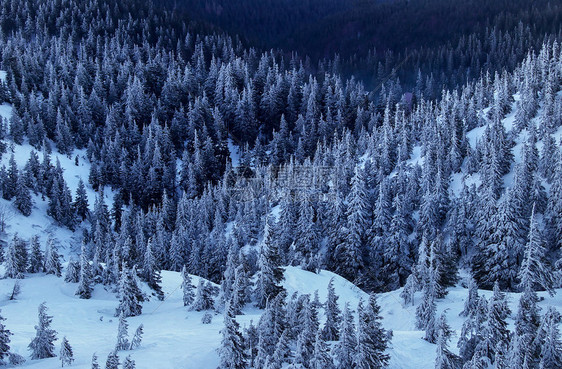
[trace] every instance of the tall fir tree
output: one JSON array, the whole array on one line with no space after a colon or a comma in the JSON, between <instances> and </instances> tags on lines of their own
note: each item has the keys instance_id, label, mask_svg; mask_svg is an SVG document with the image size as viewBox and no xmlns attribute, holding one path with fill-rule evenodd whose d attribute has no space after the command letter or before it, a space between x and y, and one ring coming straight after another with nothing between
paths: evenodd
<instances>
[{"instance_id":1,"label":"tall fir tree","mask_svg":"<svg viewBox=\"0 0 562 369\"><path fill-rule=\"evenodd\" d=\"M66 365L70 366L74 360L74 356L72 348L66 337L63 337L63 339L61 342L61 346L59 354L59 357L61 361L61 366L63 367Z\"/></svg>"},{"instance_id":2,"label":"tall fir tree","mask_svg":"<svg viewBox=\"0 0 562 369\"><path fill-rule=\"evenodd\" d=\"M54 352L55 348L53 343L56 339L56 331L50 328L53 317L47 314L47 310L46 303L44 302L39 305L38 312L38 317L39 323L35 327L36 335L28 346L28 347L31 352L31 358L32 360L48 358L56 356Z\"/></svg>"}]
</instances>

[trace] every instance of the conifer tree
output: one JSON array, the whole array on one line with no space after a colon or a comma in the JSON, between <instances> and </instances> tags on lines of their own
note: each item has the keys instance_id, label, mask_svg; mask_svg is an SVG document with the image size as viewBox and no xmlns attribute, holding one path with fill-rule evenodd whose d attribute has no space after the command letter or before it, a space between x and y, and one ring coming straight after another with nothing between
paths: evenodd
<instances>
[{"instance_id":1,"label":"conifer tree","mask_svg":"<svg viewBox=\"0 0 562 369\"><path fill-rule=\"evenodd\" d=\"M122 369L135 369L135 362L131 357L129 354L125 359L122 366Z\"/></svg>"},{"instance_id":2,"label":"conifer tree","mask_svg":"<svg viewBox=\"0 0 562 369\"><path fill-rule=\"evenodd\" d=\"M60 256L57 250L54 239L48 238L45 253L45 272L48 274L53 274L58 277L60 277L62 268L60 260Z\"/></svg>"},{"instance_id":3,"label":"conifer tree","mask_svg":"<svg viewBox=\"0 0 562 369\"><path fill-rule=\"evenodd\" d=\"M452 369L459 368L460 358L459 358L451 352L450 352L448 348L448 344L452 334L452 331L446 320L445 314L442 314L439 319L437 325L436 331L437 331L437 350L435 362L435 369Z\"/></svg>"},{"instance_id":4,"label":"conifer tree","mask_svg":"<svg viewBox=\"0 0 562 369\"><path fill-rule=\"evenodd\" d=\"M76 293L81 299L87 299L91 298L92 291L91 268L86 256L85 245L82 245L80 260L80 268L78 284L79 283Z\"/></svg>"},{"instance_id":5,"label":"conifer tree","mask_svg":"<svg viewBox=\"0 0 562 369\"><path fill-rule=\"evenodd\" d=\"M554 368L558 369L562 367L562 343L560 339L559 323L560 315L555 311L553 307L549 307L549 312L546 313L543 319L544 333L544 339L540 345L541 349L540 356L539 369Z\"/></svg>"},{"instance_id":6,"label":"conifer tree","mask_svg":"<svg viewBox=\"0 0 562 369\"><path fill-rule=\"evenodd\" d=\"M113 351L111 352L110 352L107 358L106 363L105 369L119 369L119 357L117 353L117 351Z\"/></svg>"},{"instance_id":7,"label":"conifer tree","mask_svg":"<svg viewBox=\"0 0 562 369\"><path fill-rule=\"evenodd\" d=\"M142 307L141 302L144 302L144 297L136 281L136 270L135 266L131 271L123 264L119 285L119 305L116 311L116 316L119 316L122 312L125 318L127 317L140 315L142 311Z\"/></svg>"},{"instance_id":8,"label":"conifer tree","mask_svg":"<svg viewBox=\"0 0 562 369\"><path fill-rule=\"evenodd\" d=\"M534 205L530 221L530 226L528 240L525 250L524 256L518 276L520 280L520 286L523 290L540 288L548 291L552 297L555 293L553 286L552 272L548 261L545 256L545 251L544 246L538 225L535 219Z\"/></svg>"},{"instance_id":9,"label":"conifer tree","mask_svg":"<svg viewBox=\"0 0 562 369\"><path fill-rule=\"evenodd\" d=\"M354 368L354 361L357 343L356 331L353 314L349 308L349 304L346 302L343 313L341 330L340 335L340 340L335 344L334 352L336 359L336 368L339 369Z\"/></svg>"},{"instance_id":10,"label":"conifer tree","mask_svg":"<svg viewBox=\"0 0 562 369\"><path fill-rule=\"evenodd\" d=\"M193 289L194 287L191 280L191 277L187 271L187 267L184 265L182 269L181 276L182 274L182 283L181 287L183 291L183 305L186 306L192 306L190 305L194 302L195 296Z\"/></svg>"},{"instance_id":11,"label":"conifer tree","mask_svg":"<svg viewBox=\"0 0 562 369\"><path fill-rule=\"evenodd\" d=\"M61 346L60 350L59 357L61 361L61 365L63 368L66 364L70 366L74 360L73 351L66 337L63 337L63 339L61 342Z\"/></svg>"},{"instance_id":12,"label":"conifer tree","mask_svg":"<svg viewBox=\"0 0 562 369\"><path fill-rule=\"evenodd\" d=\"M389 355L385 353L387 348L389 339L386 330L382 327L380 309L375 295L371 294L368 301L364 306L361 301L358 307L358 312L359 318L357 332L357 345L355 359L355 366L359 369L366 369L383 368L387 366L389 359Z\"/></svg>"},{"instance_id":13,"label":"conifer tree","mask_svg":"<svg viewBox=\"0 0 562 369\"><path fill-rule=\"evenodd\" d=\"M92 356L91 365L91 369L100 369L99 363L98 362L98 358L95 352Z\"/></svg>"},{"instance_id":14,"label":"conifer tree","mask_svg":"<svg viewBox=\"0 0 562 369\"><path fill-rule=\"evenodd\" d=\"M46 303L44 302L39 305L38 314L39 323L35 327L36 331L36 335L31 342L28 347L31 352L31 360L48 358L56 356L54 352L55 348L53 343L56 339L56 331L50 328L50 325L52 321L52 316L47 315L47 310Z\"/></svg>"},{"instance_id":15,"label":"conifer tree","mask_svg":"<svg viewBox=\"0 0 562 369\"><path fill-rule=\"evenodd\" d=\"M332 277L328 285L328 290L327 299L325 305L325 313L326 319L325 324L322 330L322 338L326 341L335 341L339 340L339 332L341 321L341 311L338 305L338 297L335 293L334 286L334 280Z\"/></svg>"},{"instance_id":16,"label":"conifer tree","mask_svg":"<svg viewBox=\"0 0 562 369\"><path fill-rule=\"evenodd\" d=\"M68 264L66 268L64 279L65 282L70 283L78 283L80 278L80 262L77 260L72 256L68 262Z\"/></svg>"},{"instance_id":17,"label":"conifer tree","mask_svg":"<svg viewBox=\"0 0 562 369\"><path fill-rule=\"evenodd\" d=\"M366 233L369 226L369 204L368 195L366 190L364 174L362 170L357 168L353 177L351 191L348 196L347 227L346 237L342 244L336 249L336 255L338 267L336 271L341 275L349 280L356 281L362 274L364 265L363 256L366 238Z\"/></svg>"},{"instance_id":18,"label":"conifer tree","mask_svg":"<svg viewBox=\"0 0 562 369\"><path fill-rule=\"evenodd\" d=\"M435 333L436 305L435 301L436 297L435 290L435 281L434 274L436 273L430 272L431 276L429 282L423 287L423 295L421 304L416 308L416 318L417 316L416 324L417 328L425 330L425 335L424 339L434 344L436 338Z\"/></svg>"},{"instance_id":19,"label":"conifer tree","mask_svg":"<svg viewBox=\"0 0 562 369\"><path fill-rule=\"evenodd\" d=\"M329 347L322 337L321 331L317 331L311 363L309 364L311 368L316 369L334 369L334 362L329 350Z\"/></svg>"},{"instance_id":20,"label":"conifer tree","mask_svg":"<svg viewBox=\"0 0 562 369\"><path fill-rule=\"evenodd\" d=\"M18 240L17 236L14 236L14 239L8 244L8 248L5 255L5 261L4 263L5 271L4 278L19 278L23 276L19 268L20 261L19 263L16 247Z\"/></svg>"},{"instance_id":21,"label":"conifer tree","mask_svg":"<svg viewBox=\"0 0 562 369\"><path fill-rule=\"evenodd\" d=\"M135 332L131 341L131 343L129 349L132 350L133 350L139 347L141 343L142 339L142 336L144 332L143 329L143 324L140 324L135 331Z\"/></svg>"},{"instance_id":22,"label":"conifer tree","mask_svg":"<svg viewBox=\"0 0 562 369\"><path fill-rule=\"evenodd\" d=\"M205 283L203 279L200 278L192 308L197 311L209 310L213 308L214 303L213 294L213 288L210 282Z\"/></svg>"},{"instance_id":23,"label":"conifer tree","mask_svg":"<svg viewBox=\"0 0 562 369\"><path fill-rule=\"evenodd\" d=\"M236 322L234 310L228 305L226 306L224 317L224 327L222 330L222 337L221 346L219 350L220 363L219 366L220 369L243 369L247 367L247 359L244 347L243 337L240 331L238 322Z\"/></svg>"},{"instance_id":24,"label":"conifer tree","mask_svg":"<svg viewBox=\"0 0 562 369\"><path fill-rule=\"evenodd\" d=\"M128 337L128 324L124 315L123 311L120 312L119 318L117 338L117 343L115 348L117 351L128 350L130 346L129 344Z\"/></svg>"},{"instance_id":25,"label":"conifer tree","mask_svg":"<svg viewBox=\"0 0 562 369\"><path fill-rule=\"evenodd\" d=\"M2 316L0 316L0 360L2 360L8 356L9 356L10 352L10 347L9 345L10 341L10 337L12 334L5 326L3 322L3 321L7 320Z\"/></svg>"},{"instance_id":26,"label":"conifer tree","mask_svg":"<svg viewBox=\"0 0 562 369\"><path fill-rule=\"evenodd\" d=\"M89 207L86 189L83 181L80 177L76 191L76 196L74 201L72 205L78 219L81 220L85 220L89 214Z\"/></svg>"},{"instance_id":27,"label":"conifer tree","mask_svg":"<svg viewBox=\"0 0 562 369\"><path fill-rule=\"evenodd\" d=\"M470 277L468 283L468 295L465 301L463 311L458 315L466 317L470 315L477 308L479 299L478 291L478 287L474 278Z\"/></svg>"},{"instance_id":28,"label":"conifer tree","mask_svg":"<svg viewBox=\"0 0 562 369\"><path fill-rule=\"evenodd\" d=\"M153 240L154 239L150 238L147 243L146 248L144 255L142 273L142 278L147 282L148 286L154 290L158 299L163 300L164 296L161 287L161 278L160 271L157 265L157 261L154 255L153 248Z\"/></svg>"},{"instance_id":29,"label":"conifer tree","mask_svg":"<svg viewBox=\"0 0 562 369\"><path fill-rule=\"evenodd\" d=\"M31 215L33 206L33 201L31 197L30 191L24 179L23 175L20 175L17 182L15 193L15 199L14 204L19 211L25 216Z\"/></svg>"},{"instance_id":30,"label":"conifer tree","mask_svg":"<svg viewBox=\"0 0 562 369\"><path fill-rule=\"evenodd\" d=\"M284 277L281 265L281 258L277 243L273 240L273 236L270 227L271 220L267 217L264 232L264 237L260 252L258 261L259 269L255 288L256 306L263 309L266 305L267 301L276 297L283 289L280 284Z\"/></svg>"},{"instance_id":31,"label":"conifer tree","mask_svg":"<svg viewBox=\"0 0 562 369\"><path fill-rule=\"evenodd\" d=\"M31 250L29 267L28 270L31 273L39 273L44 271L44 258L39 241L37 234L31 238L30 243Z\"/></svg>"}]
</instances>

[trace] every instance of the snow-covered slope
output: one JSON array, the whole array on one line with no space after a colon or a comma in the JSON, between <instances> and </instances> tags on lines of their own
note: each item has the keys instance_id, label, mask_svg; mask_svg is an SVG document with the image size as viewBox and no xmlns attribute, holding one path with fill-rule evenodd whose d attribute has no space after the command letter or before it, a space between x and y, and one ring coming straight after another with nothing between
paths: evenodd
<instances>
[{"instance_id":1,"label":"snow-covered slope","mask_svg":"<svg viewBox=\"0 0 562 369\"><path fill-rule=\"evenodd\" d=\"M41 275L28 275L22 282L22 292L16 301L8 301L7 296L13 285L13 280L7 279L0 280L0 304L7 328L13 332L11 346L14 351L28 358L27 346L35 334L37 306L45 300L53 319L53 328L58 331L59 342L65 335L73 347L76 360L72 367L79 369L90 368L91 355L96 352L103 367L105 359L116 343L118 319L113 316L117 305L116 297L98 284L90 300L82 300L74 295L76 284L65 283L61 278ZM215 315L211 324L206 325L201 323L203 312L188 311L182 304L181 275L175 272L163 272L163 289L167 296L164 302L153 299L143 304L143 315L128 319L130 337L139 324L144 324L144 335L141 347L133 351L120 351L119 355L121 359L130 354L140 369L151 369L157 367L161 369L215 369L218 363L217 349L220 344L220 332L223 322L222 315ZM397 369L407 368L421 369L434 367L435 346L422 339L423 332L415 329L415 306L403 307L398 291L379 295L379 300L384 318L383 323L385 328L393 330L390 368ZM361 298L367 298L366 294L341 277L326 271L316 274L288 266L286 270L284 285L288 292L313 293L318 289L320 301L325 301L327 285L332 277L341 306L348 302L354 310ZM451 289L446 298L438 301L438 315L444 310L452 327L459 335L463 320L458 316L468 292L466 288L456 287ZM22 368L54 369L61 365L58 358L40 360L28 360ZM258 322L261 311L247 305L245 313L237 318L242 327L247 326L251 320ZM549 305L562 306L562 290L553 299L545 293L538 294L545 299L539 304L544 308ZM509 294L510 305L514 316L520 294ZM479 291L483 296L490 297L491 291ZM198 277L193 277L193 283L198 284ZM455 349L456 337L451 346Z\"/></svg>"}]
</instances>

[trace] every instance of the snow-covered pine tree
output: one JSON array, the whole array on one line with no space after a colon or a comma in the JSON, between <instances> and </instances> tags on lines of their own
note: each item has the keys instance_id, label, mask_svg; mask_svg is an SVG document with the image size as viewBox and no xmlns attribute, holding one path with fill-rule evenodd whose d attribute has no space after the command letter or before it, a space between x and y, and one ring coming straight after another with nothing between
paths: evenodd
<instances>
[{"instance_id":1,"label":"snow-covered pine tree","mask_svg":"<svg viewBox=\"0 0 562 369\"><path fill-rule=\"evenodd\" d=\"M546 252L538 225L535 216L535 206L533 206L530 222L528 241L526 245L523 259L519 272L518 277L520 281L520 286L522 290L529 289L536 290L537 288L547 290L552 297L555 293L553 286L554 282L552 276L553 274L549 263L545 256Z\"/></svg>"},{"instance_id":2,"label":"snow-covered pine tree","mask_svg":"<svg viewBox=\"0 0 562 369\"><path fill-rule=\"evenodd\" d=\"M91 267L86 255L85 245L82 245L80 260L80 269L78 282L79 284L75 293L77 295L82 299L87 299L91 298L92 290L93 290L92 286Z\"/></svg>"},{"instance_id":3,"label":"snow-covered pine tree","mask_svg":"<svg viewBox=\"0 0 562 369\"><path fill-rule=\"evenodd\" d=\"M48 274L53 274L60 278L61 275L61 270L62 268L57 248L55 244L55 240L53 238L49 237L47 241L45 253L45 272Z\"/></svg>"},{"instance_id":4,"label":"snow-covered pine tree","mask_svg":"<svg viewBox=\"0 0 562 369\"><path fill-rule=\"evenodd\" d=\"M9 300L11 301L16 300L16 299L21 292L21 286L20 279L16 279L14 282L14 284L11 292L9 296Z\"/></svg>"},{"instance_id":5,"label":"snow-covered pine tree","mask_svg":"<svg viewBox=\"0 0 562 369\"><path fill-rule=\"evenodd\" d=\"M135 331L135 332L131 341L129 349L133 350L139 347L142 341L142 336L144 332L143 328L144 328L143 324L140 324Z\"/></svg>"},{"instance_id":6,"label":"snow-covered pine tree","mask_svg":"<svg viewBox=\"0 0 562 369\"><path fill-rule=\"evenodd\" d=\"M453 369L460 368L460 358L452 353L448 348L448 344L452 336L453 332L448 324L446 320L446 315L443 313L438 320L436 329L437 333L437 344L435 364L435 369Z\"/></svg>"},{"instance_id":7,"label":"snow-covered pine tree","mask_svg":"<svg viewBox=\"0 0 562 369\"><path fill-rule=\"evenodd\" d=\"M535 351L536 347L533 343L537 335L538 328L540 325L540 318L538 302L538 297L535 291L533 291L528 283L519 300L518 312L515 318L515 331L509 355L511 367L517 367L526 362L529 366L536 362L537 359Z\"/></svg>"},{"instance_id":8,"label":"snow-covered pine tree","mask_svg":"<svg viewBox=\"0 0 562 369\"><path fill-rule=\"evenodd\" d=\"M261 308L265 308L267 301L276 297L283 289L280 284L284 277L281 265L281 258L277 243L273 238L270 226L271 219L267 217L265 224L263 241L261 248L258 261L259 269L254 293L257 307Z\"/></svg>"},{"instance_id":9,"label":"snow-covered pine tree","mask_svg":"<svg viewBox=\"0 0 562 369\"><path fill-rule=\"evenodd\" d=\"M214 304L213 292L213 288L210 282L205 283L203 279L200 277L194 301L192 305L192 309L196 311L211 310Z\"/></svg>"},{"instance_id":10,"label":"snow-covered pine tree","mask_svg":"<svg viewBox=\"0 0 562 369\"><path fill-rule=\"evenodd\" d=\"M459 312L459 316L467 317L477 308L479 299L478 291L478 287L474 278L470 277L468 281L468 295L465 301L463 311Z\"/></svg>"},{"instance_id":11,"label":"snow-covered pine tree","mask_svg":"<svg viewBox=\"0 0 562 369\"><path fill-rule=\"evenodd\" d=\"M89 213L89 208L87 194L85 186L83 181L80 177L78 184L78 186L76 190L76 194L75 199L72 206L77 217L80 221L84 220L88 217Z\"/></svg>"},{"instance_id":12,"label":"snow-covered pine tree","mask_svg":"<svg viewBox=\"0 0 562 369\"><path fill-rule=\"evenodd\" d=\"M486 332L488 337L490 347L495 351L497 347L508 347L510 338L510 334L506 320L511 313L507 303L505 294L500 291L499 282L494 283L493 295L490 299L488 309L487 328ZM492 360L495 361L494 354Z\"/></svg>"},{"instance_id":13,"label":"snow-covered pine tree","mask_svg":"<svg viewBox=\"0 0 562 369\"><path fill-rule=\"evenodd\" d=\"M137 283L136 276L136 268L129 270L124 263L123 265L119 285L119 305L116 311L116 316L119 316L123 312L124 316L127 317L140 315L142 311L142 307L141 302L144 302L144 297Z\"/></svg>"},{"instance_id":14,"label":"snow-covered pine tree","mask_svg":"<svg viewBox=\"0 0 562 369\"><path fill-rule=\"evenodd\" d=\"M34 273L39 273L44 271L44 258L39 241L39 237L35 234L30 241L30 246L31 250L29 267L27 272Z\"/></svg>"},{"instance_id":15,"label":"snow-covered pine tree","mask_svg":"<svg viewBox=\"0 0 562 369\"><path fill-rule=\"evenodd\" d=\"M113 351L109 353L107 358L106 363L105 369L119 369L119 357L117 353L117 351Z\"/></svg>"},{"instance_id":16,"label":"snow-covered pine tree","mask_svg":"<svg viewBox=\"0 0 562 369\"><path fill-rule=\"evenodd\" d=\"M161 286L161 278L160 271L157 265L157 261L154 255L153 248L153 239L149 238L148 242L147 242L143 260L143 266L141 275L143 280L146 281L149 287L154 290L158 299L163 301L164 295Z\"/></svg>"},{"instance_id":17,"label":"snow-covered pine tree","mask_svg":"<svg viewBox=\"0 0 562 369\"><path fill-rule=\"evenodd\" d=\"M419 289L419 282L416 276L416 273L412 272L408 277L405 284L400 296L404 301L404 306L414 305L414 300L415 294Z\"/></svg>"},{"instance_id":18,"label":"snow-covered pine tree","mask_svg":"<svg viewBox=\"0 0 562 369\"><path fill-rule=\"evenodd\" d=\"M12 333L7 329L6 328L3 322L7 319L0 315L0 361L7 357L10 353L10 345L9 347L10 339L10 335L12 335Z\"/></svg>"},{"instance_id":19,"label":"snow-covered pine tree","mask_svg":"<svg viewBox=\"0 0 562 369\"><path fill-rule=\"evenodd\" d=\"M28 347L31 352L31 360L48 358L56 356L54 352L55 348L53 343L56 339L56 331L50 328L50 325L52 321L52 316L47 315L47 310L46 303L44 302L39 305L38 312L38 325L35 326L36 331L36 335L31 342Z\"/></svg>"},{"instance_id":20,"label":"snow-covered pine tree","mask_svg":"<svg viewBox=\"0 0 562 369\"><path fill-rule=\"evenodd\" d=\"M218 368L222 369L245 369L247 366L247 359L245 351L243 337L239 329L239 325L236 319L234 310L228 304L225 308L224 319L224 327L221 332L222 336L221 346L219 350L220 363Z\"/></svg>"},{"instance_id":21,"label":"snow-covered pine tree","mask_svg":"<svg viewBox=\"0 0 562 369\"><path fill-rule=\"evenodd\" d=\"M64 281L67 283L78 283L80 278L80 261L78 260L73 256L71 256L68 262L65 272Z\"/></svg>"},{"instance_id":22,"label":"snow-covered pine tree","mask_svg":"<svg viewBox=\"0 0 562 369\"><path fill-rule=\"evenodd\" d=\"M560 337L559 324L560 314L555 311L554 307L550 306L548 312L544 315L542 326L544 330L544 338L540 344L540 356L539 369L555 368L558 369L562 368L562 343Z\"/></svg>"},{"instance_id":23,"label":"snow-covered pine tree","mask_svg":"<svg viewBox=\"0 0 562 369\"><path fill-rule=\"evenodd\" d=\"M336 368L339 369L353 368L356 350L357 340L356 331L353 314L349 307L349 303L346 303L343 313L341 330L340 333L340 339L336 344L334 348L334 352L336 360Z\"/></svg>"},{"instance_id":24,"label":"snow-covered pine tree","mask_svg":"<svg viewBox=\"0 0 562 369\"><path fill-rule=\"evenodd\" d=\"M187 267L184 265L181 272L182 278L182 283L181 287L183 292L183 305L186 306L191 306L195 299L195 293L193 292L194 286L193 286L190 274L187 271Z\"/></svg>"},{"instance_id":25,"label":"snow-covered pine tree","mask_svg":"<svg viewBox=\"0 0 562 369\"><path fill-rule=\"evenodd\" d=\"M16 188L14 204L17 209L26 217L31 215L33 207L33 201L31 197L30 191L27 185L26 185L24 176L20 175L18 179Z\"/></svg>"},{"instance_id":26,"label":"snow-covered pine tree","mask_svg":"<svg viewBox=\"0 0 562 369\"><path fill-rule=\"evenodd\" d=\"M123 311L120 312L118 326L117 341L116 345L115 350L118 351L128 350L130 346L128 339L128 324L124 315Z\"/></svg>"},{"instance_id":27,"label":"snow-covered pine tree","mask_svg":"<svg viewBox=\"0 0 562 369\"><path fill-rule=\"evenodd\" d=\"M436 283L435 278L435 273L431 271L428 283L423 286L423 295L421 304L416 308L416 327L425 331L425 335L424 339L432 343L435 343L436 335L435 327L436 311L436 306L435 299L436 301L435 286Z\"/></svg>"},{"instance_id":28,"label":"snow-covered pine tree","mask_svg":"<svg viewBox=\"0 0 562 369\"><path fill-rule=\"evenodd\" d=\"M16 249L16 245L18 241L17 234L13 240L8 243L8 247L5 256L5 260L4 265L5 271L4 278L19 278L24 277L19 269L19 265L20 263L18 259L18 254Z\"/></svg>"},{"instance_id":29,"label":"snow-covered pine tree","mask_svg":"<svg viewBox=\"0 0 562 369\"><path fill-rule=\"evenodd\" d=\"M341 322L341 311L338 305L338 297L335 292L334 285L334 278L331 278L328 286L328 290L327 299L324 306L326 319L324 326L322 330L322 338L326 341L335 341L339 340L339 333Z\"/></svg>"},{"instance_id":30,"label":"snow-covered pine tree","mask_svg":"<svg viewBox=\"0 0 562 369\"><path fill-rule=\"evenodd\" d=\"M329 347L323 338L321 333L322 332L318 331L315 338L314 349L311 362L308 364L311 369L335 369L333 359L330 352Z\"/></svg>"},{"instance_id":31,"label":"snow-covered pine tree","mask_svg":"<svg viewBox=\"0 0 562 369\"><path fill-rule=\"evenodd\" d=\"M74 357L72 348L67 339L66 335L61 342L61 346L60 350L59 357L61 361L61 365L63 368L66 364L70 366L74 360Z\"/></svg>"},{"instance_id":32,"label":"snow-covered pine tree","mask_svg":"<svg viewBox=\"0 0 562 369\"><path fill-rule=\"evenodd\" d=\"M465 362L467 362L472 359L478 346L483 339L483 334L485 331L485 325L488 314L488 302L484 296L480 296L476 308L471 311L468 317L463 324L460 336L457 345L461 359Z\"/></svg>"},{"instance_id":33,"label":"snow-covered pine tree","mask_svg":"<svg viewBox=\"0 0 562 369\"><path fill-rule=\"evenodd\" d=\"M122 369L135 369L136 365L134 360L132 359L130 355L128 355L125 359L122 365Z\"/></svg>"},{"instance_id":34,"label":"snow-covered pine tree","mask_svg":"<svg viewBox=\"0 0 562 369\"><path fill-rule=\"evenodd\" d=\"M98 362L98 358L96 354L97 353L93 353L91 361L91 369L100 369L100 366Z\"/></svg>"},{"instance_id":35,"label":"snow-covered pine tree","mask_svg":"<svg viewBox=\"0 0 562 369\"><path fill-rule=\"evenodd\" d=\"M380 314L380 307L374 294L370 294L368 302L363 306L362 300L358 307L358 314L359 318L357 332L357 344L355 357L354 359L355 367L359 369L373 369L386 367L390 358L385 352L388 346L389 337L381 322L382 318Z\"/></svg>"},{"instance_id":36,"label":"snow-covered pine tree","mask_svg":"<svg viewBox=\"0 0 562 369\"><path fill-rule=\"evenodd\" d=\"M369 220L370 211L368 193L367 193L364 174L362 169L356 168L351 184L351 191L348 196L347 221L346 233L345 238L341 244L336 247L336 272L351 281L358 281L362 275L364 266L363 255L366 239L366 233L370 225Z\"/></svg>"}]
</instances>

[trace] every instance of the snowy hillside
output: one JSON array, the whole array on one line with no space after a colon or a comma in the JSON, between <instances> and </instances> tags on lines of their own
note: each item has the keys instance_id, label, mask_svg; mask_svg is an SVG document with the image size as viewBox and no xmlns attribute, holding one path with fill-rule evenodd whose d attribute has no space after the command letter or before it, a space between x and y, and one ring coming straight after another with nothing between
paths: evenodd
<instances>
[{"instance_id":1,"label":"snowy hillside","mask_svg":"<svg viewBox=\"0 0 562 369\"><path fill-rule=\"evenodd\" d=\"M96 352L102 365L107 355L112 351L116 343L118 318L114 317L117 301L114 295L97 286L90 300L82 300L74 295L76 284L69 284L53 276L29 275L21 282L22 294L14 301L6 300L13 286L13 280L0 280L0 304L7 326L14 334L11 339L13 351L26 357L28 353L27 346L35 334L37 306L46 300L49 314L53 316L53 328L58 332L57 353L61 338L65 335L73 347L76 360L72 367L79 369L90 369L91 355ZM163 369L215 369L218 364L217 350L220 345L220 332L223 322L222 315L215 315L211 324L207 325L200 323L204 312L189 311L182 303L180 273L163 272L163 288L167 298L162 302L155 299L144 304L142 316L128 318L130 337L139 324L143 324L145 333L140 347L136 350L118 352L122 361L129 354L136 361L138 369L151 369L156 366ZM385 328L393 330L392 346L389 351L391 358L389 369L425 369L434 368L435 346L423 340L423 331L415 330L415 306L404 307L398 291L379 295ZM341 308L348 302L354 310L360 299L368 296L342 278L324 270L317 274L290 267L286 269L284 286L290 294L295 291L303 294L318 291L321 303L325 300L327 285L332 277ZM459 336L463 320L459 315L463 308L469 290L461 287L451 288L446 298L438 302L438 314L445 310L452 328L456 331L455 343ZM22 368L53 369L61 367L58 357L37 361L27 361ZM262 312L248 305L237 319L244 328L251 320L256 324ZM562 307L562 290L553 299L545 293L538 294L545 299L539 303L544 312L549 305ZM508 299L512 312L516 312L519 294L509 294ZM492 292L480 290L480 294L489 298ZM193 282L197 284L198 279L194 277ZM418 294L416 302L421 300Z\"/></svg>"}]
</instances>

